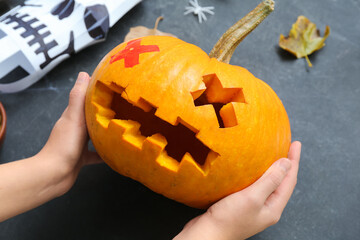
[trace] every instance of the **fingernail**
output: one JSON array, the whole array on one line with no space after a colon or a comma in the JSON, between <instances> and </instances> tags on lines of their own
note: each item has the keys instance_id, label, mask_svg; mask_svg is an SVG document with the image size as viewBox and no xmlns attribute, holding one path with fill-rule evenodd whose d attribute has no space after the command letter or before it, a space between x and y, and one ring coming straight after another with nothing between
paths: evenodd
<instances>
[{"instance_id":1,"label":"fingernail","mask_svg":"<svg viewBox=\"0 0 360 240\"><path fill-rule=\"evenodd\" d=\"M80 83L84 82L87 78L87 74L84 72L80 72L78 75L77 81Z\"/></svg>"},{"instance_id":2,"label":"fingernail","mask_svg":"<svg viewBox=\"0 0 360 240\"><path fill-rule=\"evenodd\" d=\"M279 164L281 168L283 168L284 171L287 172L289 171L291 167L291 163L289 159L284 158L284 159L281 160Z\"/></svg>"}]
</instances>

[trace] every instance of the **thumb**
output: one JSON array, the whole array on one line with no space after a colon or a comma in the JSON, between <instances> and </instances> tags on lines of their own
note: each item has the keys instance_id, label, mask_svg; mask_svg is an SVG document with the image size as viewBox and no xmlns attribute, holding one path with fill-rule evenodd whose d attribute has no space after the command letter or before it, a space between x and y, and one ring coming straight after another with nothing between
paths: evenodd
<instances>
[{"instance_id":1,"label":"thumb","mask_svg":"<svg viewBox=\"0 0 360 240\"><path fill-rule=\"evenodd\" d=\"M84 72L80 72L78 76L77 80L73 88L70 93L69 98L69 102L68 109L67 113L68 113L71 120L83 122L84 121L85 97L90 78L88 74Z\"/></svg>"},{"instance_id":2,"label":"thumb","mask_svg":"<svg viewBox=\"0 0 360 240\"><path fill-rule=\"evenodd\" d=\"M264 203L268 197L278 188L286 176L291 167L291 162L288 158L283 158L273 163L273 165L263 174L264 175L249 187L245 191L250 191L261 198L261 199Z\"/></svg>"}]
</instances>

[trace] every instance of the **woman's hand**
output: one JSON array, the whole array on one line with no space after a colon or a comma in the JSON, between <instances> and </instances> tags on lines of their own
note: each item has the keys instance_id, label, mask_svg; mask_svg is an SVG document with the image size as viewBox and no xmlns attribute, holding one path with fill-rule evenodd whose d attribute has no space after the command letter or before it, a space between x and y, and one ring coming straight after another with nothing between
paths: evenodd
<instances>
[{"instance_id":1,"label":"woman's hand","mask_svg":"<svg viewBox=\"0 0 360 240\"><path fill-rule=\"evenodd\" d=\"M84 165L102 162L97 153L88 150L88 143L89 139L86 126L85 115L85 97L87 88L89 84L90 78L88 74L84 72L81 72L73 88L70 93L69 99L69 103L62 115L55 125L46 144L37 156L47 159L54 164L64 176L62 183L63 185L63 193L67 192L72 186L77 177L80 170Z\"/></svg>"},{"instance_id":2,"label":"woman's hand","mask_svg":"<svg viewBox=\"0 0 360 240\"><path fill-rule=\"evenodd\" d=\"M287 159L281 159L275 162L265 173L261 178L244 190L232 194L216 203L208 209L205 213L190 221L179 234L175 239L197 239L236 240L248 238L274 224L278 222L285 207L290 198L296 184L301 150L301 142L295 142L291 145Z\"/></svg>"},{"instance_id":3,"label":"woman's hand","mask_svg":"<svg viewBox=\"0 0 360 240\"><path fill-rule=\"evenodd\" d=\"M41 151L33 157L0 165L0 222L38 206L54 198L62 195L68 191L74 183L81 168L86 164L102 162L96 153L89 152L87 146L88 142L88 138L85 120L85 113L84 106L86 90L89 83L89 76L85 73L80 73L76 83L70 94L69 104L60 118L55 125L47 142Z\"/></svg>"}]
</instances>

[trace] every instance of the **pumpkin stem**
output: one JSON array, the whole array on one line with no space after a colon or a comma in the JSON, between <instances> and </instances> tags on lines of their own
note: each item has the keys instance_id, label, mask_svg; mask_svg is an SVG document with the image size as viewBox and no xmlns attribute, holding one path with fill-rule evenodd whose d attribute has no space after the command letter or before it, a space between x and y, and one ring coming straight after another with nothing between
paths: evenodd
<instances>
[{"instance_id":1,"label":"pumpkin stem","mask_svg":"<svg viewBox=\"0 0 360 240\"><path fill-rule=\"evenodd\" d=\"M159 16L156 20L154 28L154 30L157 30L159 22L164 19L163 18L162 16Z\"/></svg>"},{"instance_id":2,"label":"pumpkin stem","mask_svg":"<svg viewBox=\"0 0 360 240\"><path fill-rule=\"evenodd\" d=\"M274 4L275 4L273 0L264 0L254 9L244 17L227 30L218 41L213 48L209 55L209 56L217 59L222 62L229 63L232 56L236 48L241 41L261 23L274 9Z\"/></svg>"}]
</instances>

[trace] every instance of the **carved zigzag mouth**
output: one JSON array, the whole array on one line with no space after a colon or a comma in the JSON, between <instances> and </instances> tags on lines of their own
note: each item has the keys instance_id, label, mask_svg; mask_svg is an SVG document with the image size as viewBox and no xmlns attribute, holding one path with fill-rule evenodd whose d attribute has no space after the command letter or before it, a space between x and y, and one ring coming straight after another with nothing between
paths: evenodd
<instances>
[{"instance_id":1,"label":"carved zigzag mouth","mask_svg":"<svg viewBox=\"0 0 360 240\"><path fill-rule=\"evenodd\" d=\"M133 105L127 101L118 93L114 93L111 108L115 113L114 119L127 120L132 120L140 123L140 131L142 136L149 137L155 134L160 134L166 138L167 142L165 149L168 156L180 162L185 154L189 153L198 164L203 165L205 162L207 157L211 150L198 139L196 137L196 132L194 132L185 126L180 122L175 126L163 120L155 115L156 107L147 112Z\"/></svg>"},{"instance_id":2,"label":"carved zigzag mouth","mask_svg":"<svg viewBox=\"0 0 360 240\"><path fill-rule=\"evenodd\" d=\"M207 161L211 162L220 155L207 146L196 137L197 130L186 127L187 123L180 118L178 118L178 122L174 125L171 124L163 120L155 115L157 108L152 106L143 99L141 99L142 103L148 106L146 111L130 103L120 95L126 89L124 89L114 84L110 86L108 86L98 81L95 88L98 94L102 96L97 100L93 98L93 103L102 109L98 114L97 118L100 124L107 128L110 123L119 121L126 125L130 124L135 128L139 125L139 132L135 131L136 132L131 131L132 135L139 140L144 141L148 138L160 134L166 139L166 143L164 151L166 155L180 163L184 157L190 154L192 159L201 166L204 166ZM104 117L107 121L103 122Z\"/></svg>"}]
</instances>

